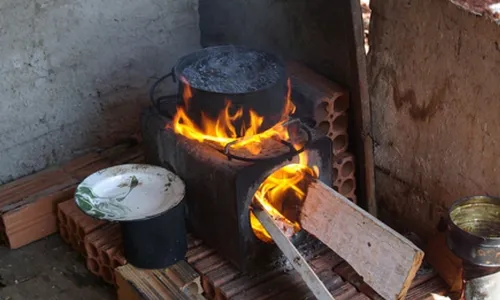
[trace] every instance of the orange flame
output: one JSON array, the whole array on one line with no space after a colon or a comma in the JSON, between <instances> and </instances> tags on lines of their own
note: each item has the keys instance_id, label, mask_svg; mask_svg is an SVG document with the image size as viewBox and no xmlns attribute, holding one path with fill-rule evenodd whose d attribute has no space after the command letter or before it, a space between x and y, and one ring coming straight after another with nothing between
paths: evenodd
<instances>
[{"instance_id":1,"label":"orange flame","mask_svg":"<svg viewBox=\"0 0 500 300\"><path fill-rule=\"evenodd\" d=\"M261 133L259 129L265 119L252 110L249 111L250 120L248 124L243 124L239 137L237 133L234 122L242 118L243 114L243 110L239 109L233 114L230 113L232 105L231 101L227 98L224 109L220 112L216 120L211 119L205 115L201 115L201 127L194 123L187 115L186 110L193 95L190 87L186 80L181 77L181 81L184 86L183 97L184 107L178 105L176 114L173 119L173 127L175 132L189 138L200 142L209 141L214 142L222 146L232 142L238 141L231 146L235 149L244 148L254 155L259 154L262 149L262 140L277 137L283 140L289 140L288 131L284 125L290 114L295 113L295 106L291 100L291 91L290 80L287 81L287 92L285 105L279 121L275 126Z\"/></svg>"},{"instance_id":2,"label":"orange flame","mask_svg":"<svg viewBox=\"0 0 500 300\"><path fill-rule=\"evenodd\" d=\"M284 216L276 206L283 202L285 197L293 197L300 202L305 198L306 194L304 190L300 185L306 175L316 177L320 176L318 166L308 167L308 158L306 152L299 153L299 163L291 164L286 165L273 173L268 177L264 181L259 187L254 196L254 201L256 201L269 213L276 219L285 224L287 228L294 228L292 234L298 232L300 229L299 223L291 221ZM272 238L258 220L252 212L250 215L250 223L255 235L261 240L267 242L272 242Z\"/></svg>"},{"instance_id":3,"label":"orange flame","mask_svg":"<svg viewBox=\"0 0 500 300\"><path fill-rule=\"evenodd\" d=\"M255 155L260 153L262 149L262 141L272 138L279 138L289 142L290 138L285 123L290 115L294 113L296 108L291 99L291 89L290 78L287 82L287 88L286 101L280 119L275 126L263 132L259 131L265 119L252 110L249 111L249 124L243 124L239 137L234 124L243 117L243 110L239 109L231 115L232 102L227 98L224 108L215 120L211 119L205 115L201 115L200 127L189 118L186 112L193 94L189 85L185 78L180 78L184 87L183 94L184 107L178 106L172 123L175 132L188 138L202 142L210 141L225 147L230 142L236 142L231 146L235 149L243 148ZM269 213L291 227L295 232L300 229L299 225L287 219L275 206L286 196L291 196L301 201L305 198L305 192L299 187L306 174L317 177L319 173L317 167L308 168L307 156L304 151L299 156L299 163L286 165L269 176L260 186L254 196L254 201L258 201ZM266 242L271 242L272 238L262 226L252 212L250 216L251 225L257 237Z\"/></svg>"}]
</instances>

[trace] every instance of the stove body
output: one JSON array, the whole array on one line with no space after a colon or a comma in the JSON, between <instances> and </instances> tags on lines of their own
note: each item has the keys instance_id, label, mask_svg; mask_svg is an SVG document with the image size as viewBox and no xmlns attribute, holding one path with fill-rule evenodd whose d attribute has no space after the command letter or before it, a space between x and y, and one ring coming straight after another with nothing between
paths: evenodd
<instances>
[{"instance_id":1,"label":"stove body","mask_svg":"<svg viewBox=\"0 0 500 300\"><path fill-rule=\"evenodd\" d=\"M188 224L194 234L244 272L251 272L272 261L279 253L275 245L262 242L254 235L250 223L249 207L255 193L262 182L273 172L287 164L299 162L298 155L287 158L281 155L263 161L247 162L228 158L225 154L205 144L174 133L173 128L169 125L171 120L161 115L154 109L148 109L142 113L142 130L147 162L170 169L183 179L186 185L186 193ZM332 160L331 155L331 141L327 137L313 135L306 150L309 166L317 165L320 172L320 180L326 183L332 182L331 173Z\"/></svg>"}]
</instances>

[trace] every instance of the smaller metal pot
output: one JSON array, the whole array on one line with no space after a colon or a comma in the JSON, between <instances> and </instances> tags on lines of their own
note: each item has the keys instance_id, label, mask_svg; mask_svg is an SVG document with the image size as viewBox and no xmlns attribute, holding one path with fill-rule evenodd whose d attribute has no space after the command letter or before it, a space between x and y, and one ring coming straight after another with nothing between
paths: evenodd
<instances>
[{"instance_id":1,"label":"smaller metal pot","mask_svg":"<svg viewBox=\"0 0 500 300\"><path fill-rule=\"evenodd\" d=\"M151 269L166 268L185 258L187 247L187 242L185 224L185 209L184 202L182 201L164 213L158 216L149 219L134 221L126 221L120 222L121 226L124 244L124 251L127 261L136 267L146 269Z\"/></svg>"},{"instance_id":2,"label":"smaller metal pot","mask_svg":"<svg viewBox=\"0 0 500 300\"><path fill-rule=\"evenodd\" d=\"M450 208L448 212L448 226L447 243L449 248L458 256L467 262L477 266L492 267L500 267L500 198L485 196L474 196L461 199L455 202Z\"/></svg>"}]
</instances>

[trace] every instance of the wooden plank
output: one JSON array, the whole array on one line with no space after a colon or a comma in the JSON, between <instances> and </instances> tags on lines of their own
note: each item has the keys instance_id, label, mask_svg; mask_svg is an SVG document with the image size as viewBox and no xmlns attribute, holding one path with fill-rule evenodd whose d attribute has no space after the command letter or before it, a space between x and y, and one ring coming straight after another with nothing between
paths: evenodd
<instances>
[{"instance_id":1,"label":"wooden plank","mask_svg":"<svg viewBox=\"0 0 500 300\"><path fill-rule=\"evenodd\" d=\"M164 270L159 271L171 279L177 287L187 295L196 294L202 294L203 290L201 286L200 275L186 262L183 260Z\"/></svg>"},{"instance_id":2,"label":"wooden plank","mask_svg":"<svg viewBox=\"0 0 500 300\"><path fill-rule=\"evenodd\" d=\"M350 14L346 14L348 26L345 27L346 34L351 37L349 45L349 60L352 71L351 75L350 88L351 97L349 115L349 125L351 141L357 162L356 177L358 182L357 186L362 187L358 189L359 204L367 209L370 214L377 217L377 205L375 195L374 152L372 137L373 135L370 98L368 80L366 57L364 42L364 35L361 6L359 0L350 0L345 3L349 8Z\"/></svg>"},{"instance_id":3,"label":"wooden plank","mask_svg":"<svg viewBox=\"0 0 500 300\"><path fill-rule=\"evenodd\" d=\"M348 262L363 279L369 285L383 297L387 299L403 299L407 292L424 256L423 252L407 239L326 185L318 181L313 181L309 186L300 217L300 223L303 229L314 235Z\"/></svg>"},{"instance_id":4,"label":"wooden plank","mask_svg":"<svg viewBox=\"0 0 500 300\"><path fill-rule=\"evenodd\" d=\"M166 269L146 270L136 268L129 264L115 269L115 273L117 288L118 300L136 300L140 299L151 300L173 299L172 300L204 299L201 295L200 276L184 261L182 261Z\"/></svg>"},{"instance_id":5,"label":"wooden plank","mask_svg":"<svg viewBox=\"0 0 500 300\"><path fill-rule=\"evenodd\" d=\"M148 300L177 300L168 289L163 284L159 282L155 276L146 270L137 269L130 265L125 265L115 269L115 277L119 279L120 286L118 286L118 289L124 289L128 292L125 296L131 297L122 300L135 300L138 298ZM135 293L130 292L134 288ZM128 283L131 287L126 287Z\"/></svg>"},{"instance_id":6,"label":"wooden plank","mask_svg":"<svg viewBox=\"0 0 500 300\"><path fill-rule=\"evenodd\" d=\"M254 208L253 211L258 220L271 236L273 240L300 275L314 294L319 300L334 299L325 286L314 272L307 262L282 230L275 223L272 217L264 210L260 208Z\"/></svg>"}]
</instances>

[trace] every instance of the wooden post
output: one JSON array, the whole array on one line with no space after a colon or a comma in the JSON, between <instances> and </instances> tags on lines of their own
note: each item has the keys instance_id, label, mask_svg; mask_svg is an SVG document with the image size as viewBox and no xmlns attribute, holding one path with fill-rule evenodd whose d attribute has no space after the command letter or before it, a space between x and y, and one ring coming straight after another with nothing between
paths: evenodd
<instances>
[{"instance_id":1,"label":"wooden post","mask_svg":"<svg viewBox=\"0 0 500 300\"><path fill-rule=\"evenodd\" d=\"M349 263L368 285L386 299L404 299L414 277L422 261L424 253L407 239L353 203L343 196L321 182L314 180L310 185L301 211L300 222L303 229L315 236Z\"/></svg>"},{"instance_id":2,"label":"wooden post","mask_svg":"<svg viewBox=\"0 0 500 300\"><path fill-rule=\"evenodd\" d=\"M259 207L254 207L253 212L262 225L271 236L273 240L300 275L309 288L319 300L335 300L328 290L297 249L291 242L279 226L275 225L273 218L264 210Z\"/></svg>"}]
</instances>

